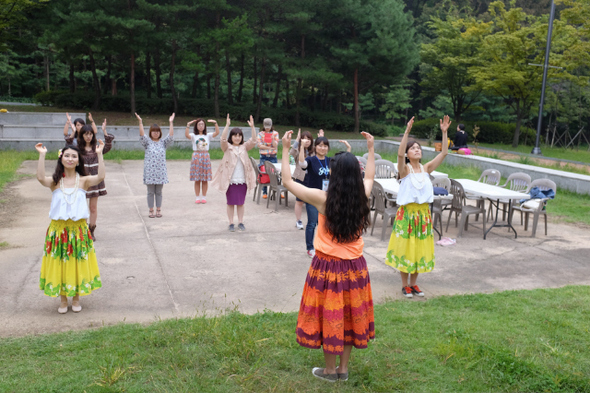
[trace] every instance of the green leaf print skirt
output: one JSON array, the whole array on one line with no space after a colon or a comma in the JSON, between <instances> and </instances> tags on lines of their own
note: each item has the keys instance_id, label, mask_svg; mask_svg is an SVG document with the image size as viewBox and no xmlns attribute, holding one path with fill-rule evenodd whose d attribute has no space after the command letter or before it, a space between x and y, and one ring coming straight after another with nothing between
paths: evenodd
<instances>
[{"instance_id":1,"label":"green leaf print skirt","mask_svg":"<svg viewBox=\"0 0 590 393\"><path fill-rule=\"evenodd\" d=\"M421 204L412 203L407 205L402 206L398 209L387 251L385 263L404 273L423 273L432 271L435 265L434 254L434 241L429 203Z\"/></svg>"},{"instance_id":2,"label":"green leaf print skirt","mask_svg":"<svg viewBox=\"0 0 590 393\"><path fill-rule=\"evenodd\" d=\"M102 286L92 239L85 219L76 221L52 220L46 234L40 277L40 288L47 296L56 297L60 295L70 296L87 295Z\"/></svg>"}]
</instances>

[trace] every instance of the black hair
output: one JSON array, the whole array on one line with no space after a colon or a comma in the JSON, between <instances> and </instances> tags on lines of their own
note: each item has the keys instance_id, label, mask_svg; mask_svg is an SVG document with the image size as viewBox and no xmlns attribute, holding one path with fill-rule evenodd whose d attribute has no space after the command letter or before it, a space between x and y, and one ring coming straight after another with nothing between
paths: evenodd
<instances>
[{"instance_id":1,"label":"black hair","mask_svg":"<svg viewBox=\"0 0 590 393\"><path fill-rule=\"evenodd\" d=\"M406 150L405 151L406 154L405 161L407 165L410 161L407 155L408 150L415 144L416 144L421 147L420 143L416 140L412 139L408 139L406 146ZM421 159L419 161L421 164Z\"/></svg>"},{"instance_id":2,"label":"black hair","mask_svg":"<svg viewBox=\"0 0 590 393\"><path fill-rule=\"evenodd\" d=\"M86 125L85 121L81 118L76 118L73 122L73 123L75 127L76 123L80 123L82 126Z\"/></svg>"},{"instance_id":3,"label":"black hair","mask_svg":"<svg viewBox=\"0 0 590 393\"><path fill-rule=\"evenodd\" d=\"M194 127L194 134L197 135L206 135L207 133L207 126L205 122L202 118L197 118ZM198 128L198 124L201 122L203 122L205 127L204 128L203 133L205 134L200 134Z\"/></svg>"},{"instance_id":4,"label":"black hair","mask_svg":"<svg viewBox=\"0 0 590 393\"><path fill-rule=\"evenodd\" d=\"M343 152L336 155L330 162L331 171L325 207L327 231L332 235L334 241L341 243L351 242L360 238L363 232L370 225L370 209L358 160L352 153Z\"/></svg>"},{"instance_id":5,"label":"black hair","mask_svg":"<svg viewBox=\"0 0 590 393\"><path fill-rule=\"evenodd\" d=\"M58 156L56 168L52 176L53 182L57 185L63 176L65 171L65 167L63 166L62 159L64 152L69 149L74 150L78 154L78 158L79 162L75 169L77 173L81 176L85 176L87 175L83 159L81 155L81 152L78 146L70 145L66 144L66 145L62 150L62 154Z\"/></svg>"},{"instance_id":6,"label":"black hair","mask_svg":"<svg viewBox=\"0 0 590 393\"><path fill-rule=\"evenodd\" d=\"M321 136L323 137L320 137L316 138L314 145L314 147L316 147L320 144L322 144L322 143L330 148L330 146L328 138Z\"/></svg>"},{"instance_id":7,"label":"black hair","mask_svg":"<svg viewBox=\"0 0 590 393\"><path fill-rule=\"evenodd\" d=\"M303 131L299 140L299 151L301 150L302 146L302 141L304 137L306 137L311 141L310 145L306 148L307 152L307 156L312 156L314 151L314 141L311 132L307 131Z\"/></svg>"},{"instance_id":8,"label":"black hair","mask_svg":"<svg viewBox=\"0 0 590 393\"><path fill-rule=\"evenodd\" d=\"M150 127L148 136L149 134L150 139L154 140L152 137L152 131L156 131L159 132L159 136L157 140L155 141L159 141L162 137L162 132L160 127L156 124L152 124Z\"/></svg>"},{"instance_id":9,"label":"black hair","mask_svg":"<svg viewBox=\"0 0 590 393\"><path fill-rule=\"evenodd\" d=\"M244 138L243 133L241 129L236 127L231 130L229 135L228 138L228 142L229 144L233 144L233 136L238 135L242 136L241 140L240 145L244 143Z\"/></svg>"},{"instance_id":10,"label":"black hair","mask_svg":"<svg viewBox=\"0 0 590 393\"><path fill-rule=\"evenodd\" d=\"M86 151L86 142L83 136L87 133L91 133L92 137L91 144L93 151L95 151L97 143L96 135L95 134L93 128L89 125L83 125L83 126L77 136L77 141L80 148L80 153L85 155Z\"/></svg>"},{"instance_id":11,"label":"black hair","mask_svg":"<svg viewBox=\"0 0 590 393\"><path fill-rule=\"evenodd\" d=\"M461 124L458 125L458 128L463 131L465 130L465 125L461 123Z\"/></svg>"}]
</instances>

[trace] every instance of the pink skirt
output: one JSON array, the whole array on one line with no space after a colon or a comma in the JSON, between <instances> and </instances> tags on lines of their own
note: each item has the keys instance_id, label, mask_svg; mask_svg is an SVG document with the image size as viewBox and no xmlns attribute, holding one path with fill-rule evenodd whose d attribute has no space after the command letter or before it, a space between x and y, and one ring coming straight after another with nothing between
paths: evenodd
<instances>
[{"instance_id":1,"label":"pink skirt","mask_svg":"<svg viewBox=\"0 0 590 393\"><path fill-rule=\"evenodd\" d=\"M190 169L190 181L212 181L212 171L211 167L210 156L207 151L196 151L193 152Z\"/></svg>"},{"instance_id":2,"label":"pink skirt","mask_svg":"<svg viewBox=\"0 0 590 393\"><path fill-rule=\"evenodd\" d=\"M243 183L244 184L230 184L230 185L226 193L227 205L244 205L247 189L247 184Z\"/></svg>"}]
</instances>

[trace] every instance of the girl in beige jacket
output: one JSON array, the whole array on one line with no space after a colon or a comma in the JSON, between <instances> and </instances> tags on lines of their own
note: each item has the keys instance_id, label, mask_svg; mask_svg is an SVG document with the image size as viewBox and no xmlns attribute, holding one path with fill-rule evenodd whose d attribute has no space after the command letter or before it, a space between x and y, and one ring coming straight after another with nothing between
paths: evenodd
<instances>
[{"instance_id":1,"label":"girl in beige jacket","mask_svg":"<svg viewBox=\"0 0 590 393\"><path fill-rule=\"evenodd\" d=\"M256 175L249 158L248 151L255 147L258 141L257 134L254 125L254 121L251 115L248 124L251 128L252 137L248 141L244 142L244 137L241 128L233 128L228 137L228 131L230 123L230 118L228 113L225 127L220 140L221 148L224 154L221 164L214 176L211 185L220 191L226 193L227 203L227 213L229 221L229 231L235 231L234 222L234 211L237 206L238 226L238 230L245 231L243 222L245 197L248 190L252 190L256 185Z\"/></svg>"}]
</instances>

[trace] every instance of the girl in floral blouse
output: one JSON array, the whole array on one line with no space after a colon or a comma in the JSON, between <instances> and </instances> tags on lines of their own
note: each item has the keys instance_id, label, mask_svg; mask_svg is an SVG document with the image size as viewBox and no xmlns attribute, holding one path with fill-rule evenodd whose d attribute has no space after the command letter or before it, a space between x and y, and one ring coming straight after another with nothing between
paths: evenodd
<instances>
[{"instance_id":1,"label":"girl in floral blouse","mask_svg":"<svg viewBox=\"0 0 590 393\"><path fill-rule=\"evenodd\" d=\"M147 188L147 199L149 210L149 218L161 217L162 191L163 185L168 183L166 163L166 150L173 141L174 130L173 128L174 112L169 119L169 133L166 137L162 139L162 132L160 128L156 123L149 127L149 138L145 136L142 119L136 112L136 116L139 122L140 141L145 150L143 181ZM154 216L154 196L156 205L156 213Z\"/></svg>"}]
</instances>

